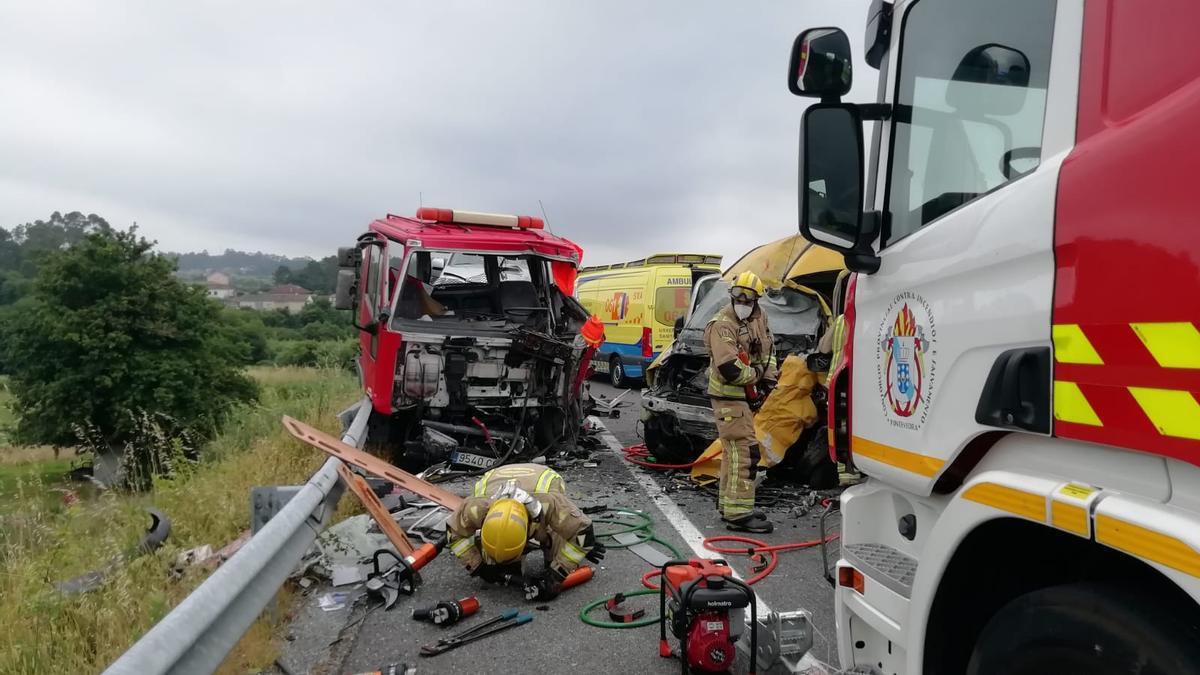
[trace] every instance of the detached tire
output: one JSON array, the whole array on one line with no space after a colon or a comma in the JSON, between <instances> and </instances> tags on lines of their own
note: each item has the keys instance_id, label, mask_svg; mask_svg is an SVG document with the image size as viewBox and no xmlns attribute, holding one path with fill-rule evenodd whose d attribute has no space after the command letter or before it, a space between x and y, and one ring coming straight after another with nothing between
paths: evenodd
<instances>
[{"instance_id":1,"label":"detached tire","mask_svg":"<svg viewBox=\"0 0 1200 675\"><path fill-rule=\"evenodd\" d=\"M609 369L609 376L610 384L616 388L624 388L627 383L627 378L619 356L614 356L610 358Z\"/></svg>"},{"instance_id":2,"label":"detached tire","mask_svg":"<svg viewBox=\"0 0 1200 675\"><path fill-rule=\"evenodd\" d=\"M1137 594L1121 588L1098 583L1079 583L1041 589L1017 598L1001 608L984 626L968 663L967 675L1175 675L1200 672L1200 629L1194 607L1189 611L1174 610L1174 603L1164 602L1152 594Z\"/></svg>"}]
</instances>

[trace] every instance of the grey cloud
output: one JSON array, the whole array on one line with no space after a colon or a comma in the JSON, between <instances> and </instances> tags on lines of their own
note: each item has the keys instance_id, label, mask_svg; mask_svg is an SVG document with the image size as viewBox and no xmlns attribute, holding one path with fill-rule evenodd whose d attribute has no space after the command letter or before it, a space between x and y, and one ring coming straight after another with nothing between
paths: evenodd
<instances>
[{"instance_id":1,"label":"grey cloud","mask_svg":"<svg viewBox=\"0 0 1200 675\"><path fill-rule=\"evenodd\" d=\"M786 93L783 76L792 38L805 26L842 25L858 45L867 0L781 3L655 2L480 2L312 4L284 3L40 3L3 10L0 22L0 80L7 82L0 126L0 225L24 222L58 210L98 211L118 224L136 221L167 249L263 248L290 254L326 255L384 212L411 213L422 191L427 205L536 214L543 199L556 231L583 244L588 262L608 262L656 251L699 247L735 257L750 246L795 231L795 159L799 116L805 102ZM871 98L874 72L861 65L853 97Z\"/></svg>"}]
</instances>

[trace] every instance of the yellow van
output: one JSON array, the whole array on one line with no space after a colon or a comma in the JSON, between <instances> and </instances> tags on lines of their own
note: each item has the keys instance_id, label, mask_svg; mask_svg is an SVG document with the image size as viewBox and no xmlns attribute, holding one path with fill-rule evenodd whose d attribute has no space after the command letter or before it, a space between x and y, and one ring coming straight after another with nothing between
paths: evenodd
<instances>
[{"instance_id":1,"label":"yellow van","mask_svg":"<svg viewBox=\"0 0 1200 675\"><path fill-rule=\"evenodd\" d=\"M684 317L690 305L693 282L701 277L719 273L722 257L718 255L686 253L661 253L625 263L585 267L580 270L576 285L576 298L592 313L598 316L605 324L605 339L594 358L595 372L607 373L613 386L625 386L630 380L643 378L643 368L673 341L676 321Z\"/></svg>"}]
</instances>

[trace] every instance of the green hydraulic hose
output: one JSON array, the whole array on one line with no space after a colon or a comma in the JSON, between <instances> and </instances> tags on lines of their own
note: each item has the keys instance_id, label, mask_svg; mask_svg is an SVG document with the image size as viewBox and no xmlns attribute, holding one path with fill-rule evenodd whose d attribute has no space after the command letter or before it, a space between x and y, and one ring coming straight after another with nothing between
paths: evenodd
<instances>
[{"instance_id":1,"label":"green hydraulic hose","mask_svg":"<svg viewBox=\"0 0 1200 675\"><path fill-rule=\"evenodd\" d=\"M588 625L601 628L622 629L635 628L655 624L659 622L658 616L639 619L631 622L618 622L597 620L589 617L589 613L597 607L605 605L610 598L605 597L584 606L579 615L582 622ZM656 594L660 591L648 589L638 589L638 590L622 593L626 597Z\"/></svg>"},{"instance_id":2,"label":"green hydraulic hose","mask_svg":"<svg viewBox=\"0 0 1200 675\"><path fill-rule=\"evenodd\" d=\"M622 518L594 518L592 523L617 526L610 531L596 532L596 539L605 539L604 545L606 549L625 549L638 544L650 542L656 543L672 553L672 559L679 559L683 557L672 544L655 536L652 527L652 519L643 512L623 510L615 510L613 514L634 519L634 523ZM626 623L593 619L589 615L595 608L605 605L610 598L604 597L584 606L579 615L580 620L587 625L600 628L619 629L637 628L658 623L660 618L656 616L641 619ZM649 595L657 595L658 591L654 589L639 589L622 593L625 598ZM627 543L616 542L614 536L633 532L638 537L638 541Z\"/></svg>"}]
</instances>

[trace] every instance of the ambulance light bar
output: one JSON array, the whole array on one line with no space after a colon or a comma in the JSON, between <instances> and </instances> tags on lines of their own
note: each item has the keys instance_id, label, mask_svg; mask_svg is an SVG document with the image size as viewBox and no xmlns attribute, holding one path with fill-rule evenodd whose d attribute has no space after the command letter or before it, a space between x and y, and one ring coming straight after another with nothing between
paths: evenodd
<instances>
[{"instance_id":1,"label":"ambulance light bar","mask_svg":"<svg viewBox=\"0 0 1200 675\"><path fill-rule=\"evenodd\" d=\"M448 223L510 227L525 229L544 229L544 223L542 219L537 217L487 213L427 207L420 207L416 213L416 219Z\"/></svg>"}]
</instances>

